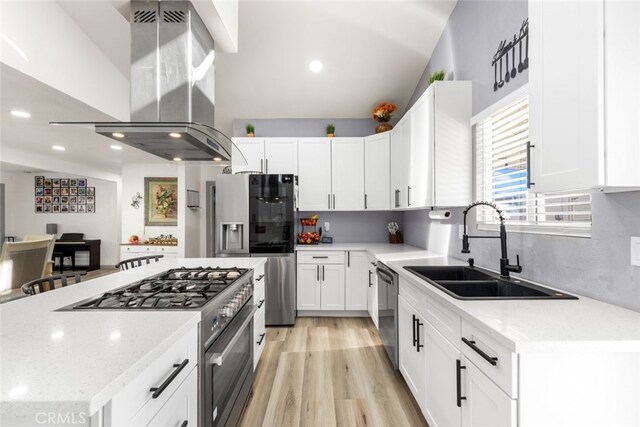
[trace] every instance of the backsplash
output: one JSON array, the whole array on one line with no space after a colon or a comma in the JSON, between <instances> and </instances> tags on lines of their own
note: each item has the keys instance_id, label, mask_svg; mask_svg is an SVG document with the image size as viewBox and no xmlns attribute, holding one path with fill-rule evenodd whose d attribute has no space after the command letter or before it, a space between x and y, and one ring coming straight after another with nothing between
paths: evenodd
<instances>
[{"instance_id":1,"label":"backsplash","mask_svg":"<svg viewBox=\"0 0 640 427\"><path fill-rule=\"evenodd\" d=\"M325 222L330 222L330 232L323 232L323 236L331 236L334 243L388 243L388 237L387 224L392 221L397 222L404 234L404 230L402 222L403 216L401 212L381 212L377 211L361 212L328 212L298 212L297 218L311 217L316 213L319 217L317 228L323 227ZM296 233L302 228L298 219L296 222Z\"/></svg>"},{"instance_id":2,"label":"backsplash","mask_svg":"<svg viewBox=\"0 0 640 427\"><path fill-rule=\"evenodd\" d=\"M508 250L511 261L515 262L516 253L520 255L523 272L518 276L630 309L640 312L640 267L630 265L630 236L640 236L640 191L608 194L595 193L592 197L593 226L591 238L581 238L510 232L508 236ZM459 237L459 227L462 223L462 208L452 210L452 219L448 221L429 220L428 210L404 212L405 242L462 260L473 257L477 265L494 270L499 270L500 247L498 239L470 240L470 254L460 253L462 243ZM474 212L468 215L468 228L474 234L491 234L476 231Z\"/></svg>"}]
</instances>

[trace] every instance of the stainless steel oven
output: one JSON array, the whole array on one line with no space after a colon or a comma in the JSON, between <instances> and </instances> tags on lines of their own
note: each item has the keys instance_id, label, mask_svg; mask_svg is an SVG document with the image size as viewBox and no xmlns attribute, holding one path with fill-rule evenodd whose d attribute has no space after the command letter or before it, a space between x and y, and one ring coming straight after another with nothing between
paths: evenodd
<instances>
[{"instance_id":1,"label":"stainless steel oven","mask_svg":"<svg viewBox=\"0 0 640 427\"><path fill-rule=\"evenodd\" d=\"M203 400L204 406L204 426L233 426L237 425L251 390L253 379L253 316L257 309L252 296L219 336L207 347L203 358L204 366Z\"/></svg>"},{"instance_id":2,"label":"stainless steel oven","mask_svg":"<svg viewBox=\"0 0 640 427\"><path fill-rule=\"evenodd\" d=\"M386 351L394 368L398 369L398 275L388 267L380 262L377 263L376 273L378 281L378 311L379 333Z\"/></svg>"}]
</instances>

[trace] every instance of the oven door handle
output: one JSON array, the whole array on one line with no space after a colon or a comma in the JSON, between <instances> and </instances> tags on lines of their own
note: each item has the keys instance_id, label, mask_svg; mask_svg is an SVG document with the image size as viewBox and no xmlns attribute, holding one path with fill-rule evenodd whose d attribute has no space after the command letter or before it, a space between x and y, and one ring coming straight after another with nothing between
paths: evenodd
<instances>
[{"instance_id":1,"label":"oven door handle","mask_svg":"<svg viewBox=\"0 0 640 427\"><path fill-rule=\"evenodd\" d=\"M389 274L387 273L383 270L378 267L377 269L376 267L376 272L377 276L383 280L385 282L391 285L393 285L393 277Z\"/></svg>"},{"instance_id":2,"label":"oven door handle","mask_svg":"<svg viewBox=\"0 0 640 427\"><path fill-rule=\"evenodd\" d=\"M253 320L253 316L258 309L258 305L253 305L247 317L243 322L238 329L238 333L234 336L222 352L216 352L209 358L208 363L216 365L221 366L241 336L240 332L244 330Z\"/></svg>"}]
</instances>

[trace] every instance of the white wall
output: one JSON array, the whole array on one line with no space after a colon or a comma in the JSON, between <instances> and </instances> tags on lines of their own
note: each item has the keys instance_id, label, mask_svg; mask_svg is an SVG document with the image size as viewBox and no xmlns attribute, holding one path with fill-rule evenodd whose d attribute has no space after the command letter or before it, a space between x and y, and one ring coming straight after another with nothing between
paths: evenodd
<instances>
[{"instance_id":1,"label":"white wall","mask_svg":"<svg viewBox=\"0 0 640 427\"><path fill-rule=\"evenodd\" d=\"M86 239L101 239L101 265L112 266L118 262L120 233L119 227L117 182L88 178L88 186L95 187L96 195L96 213L35 213L34 198L35 176L42 175L47 177L74 178L79 176L54 172L18 173L3 171L0 175L0 181L5 184L6 228L6 234L16 236L21 239L25 234L44 234L48 223L58 223L58 234L69 232L79 232L84 233Z\"/></svg>"},{"instance_id":2,"label":"white wall","mask_svg":"<svg viewBox=\"0 0 640 427\"><path fill-rule=\"evenodd\" d=\"M130 235L138 235L142 240L146 237L154 237L161 234L168 235L170 234L178 238L178 246L179 256L184 256L184 248L181 233L178 226L145 226L144 221L144 200L141 200L138 210L131 206L132 197L139 193L144 199L144 177L178 177L178 165L168 163L166 164L124 164L122 170L122 243L127 242ZM179 193L178 219L184 214L184 207L183 200ZM181 185L180 179L178 184Z\"/></svg>"},{"instance_id":3,"label":"white wall","mask_svg":"<svg viewBox=\"0 0 640 427\"><path fill-rule=\"evenodd\" d=\"M186 208L186 190L200 191L201 169L200 164L188 164L180 167L181 173L179 180L179 202L185 206L184 213L184 237L185 257L200 257L200 243L201 239L200 224L200 208Z\"/></svg>"}]
</instances>

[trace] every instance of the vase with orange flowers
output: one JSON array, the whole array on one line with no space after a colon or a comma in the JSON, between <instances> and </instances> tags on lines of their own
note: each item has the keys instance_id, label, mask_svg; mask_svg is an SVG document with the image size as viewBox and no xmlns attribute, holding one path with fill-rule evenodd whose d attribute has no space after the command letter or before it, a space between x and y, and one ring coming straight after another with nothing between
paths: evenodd
<instances>
[{"instance_id":1,"label":"vase with orange flowers","mask_svg":"<svg viewBox=\"0 0 640 427\"><path fill-rule=\"evenodd\" d=\"M392 113L397 109L396 105L392 103L386 103L382 102L373 109L372 114L372 119L378 121L379 123L375 129L375 133L379 133L391 130L393 126L387 122L392 118Z\"/></svg>"}]
</instances>

